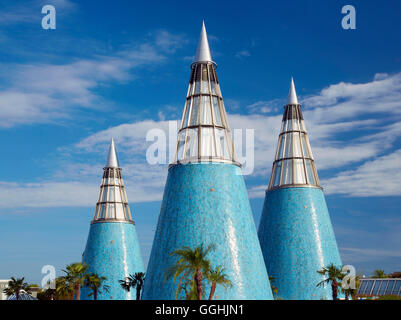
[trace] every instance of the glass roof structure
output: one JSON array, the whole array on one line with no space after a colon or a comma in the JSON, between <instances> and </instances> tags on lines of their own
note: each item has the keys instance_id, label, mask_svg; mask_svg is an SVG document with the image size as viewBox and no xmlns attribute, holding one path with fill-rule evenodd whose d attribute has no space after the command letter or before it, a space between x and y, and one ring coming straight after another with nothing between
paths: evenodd
<instances>
[{"instance_id":1,"label":"glass roof structure","mask_svg":"<svg viewBox=\"0 0 401 320\"><path fill-rule=\"evenodd\" d=\"M401 295L401 278L381 278L377 279L361 279L360 287L358 291L358 295L365 296L370 296L393 295Z\"/></svg>"},{"instance_id":2,"label":"glass roof structure","mask_svg":"<svg viewBox=\"0 0 401 320\"><path fill-rule=\"evenodd\" d=\"M24 291L21 291L19 295L18 301L19 300L39 300L28 293ZM14 292L14 294L8 297L7 300L17 300L16 294Z\"/></svg>"},{"instance_id":3,"label":"glass roof structure","mask_svg":"<svg viewBox=\"0 0 401 320\"><path fill-rule=\"evenodd\" d=\"M291 79L290 89L287 103L284 107L284 112L282 120L282 124L271 175L268 190L284 187L316 187L320 188L320 184L315 165L313 156L300 105L297 98L293 79Z\"/></svg>"},{"instance_id":4,"label":"glass roof structure","mask_svg":"<svg viewBox=\"0 0 401 320\"><path fill-rule=\"evenodd\" d=\"M103 170L104 170L100 192L92 223L105 222L118 222L118 221L134 223L132 219L121 172L122 170L119 166L116 150L115 149L114 140L112 139L111 141L107 163Z\"/></svg>"},{"instance_id":5,"label":"glass roof structure","mask_svg":"<svg viewBox=\"0 0 401 320\"><path fill-rule=\"evenodd\" d=\"M216 71L217 64L212 61L204 23L203 23L196 55L195 60L191 66L191 73L185 106L179 131L175 157L174 161L171 165L182 163L205 162L226 162L240 165L236 160L232 136L229 127L223 99L221 93Z\"/></svg>"}]
</instances>

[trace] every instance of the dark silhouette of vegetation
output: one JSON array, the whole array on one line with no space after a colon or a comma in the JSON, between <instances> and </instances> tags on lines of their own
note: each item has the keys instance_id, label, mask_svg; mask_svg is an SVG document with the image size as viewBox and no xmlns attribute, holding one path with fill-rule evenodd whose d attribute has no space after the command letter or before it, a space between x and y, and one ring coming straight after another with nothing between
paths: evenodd
<instances>
[{"instance_id":1,"label":"dark silhouette of vegetation","mask_svg":"<svg viewBox=\"0 0 401 320\"><path fill-rule=\"evenodd\" d=\"M141 298L141 293L143 286L145 278L145 273L141 272L138 272L134 274L127 277L123 280L119 280L119 282L122 288L128 292L130 292L131 287L132 288L136 288L136 300L140 300Z\"/></svg>"},{"instance_id":2,"label":"dark silhouette of vegetation","mask_svg":"<svg viewBox=\"0 0 401 320\"><path fill-rule=\"evenodd\" d=\"M343 278L341 284L340 289L341 293L344 293L345 299L345 300L349 300L349 296L350 297L354 300L357 298L357 294L361 283L360 280L360 275L350 276L345 286L344 280L345 282L345 278ZM354 282L355 286L351 285L352 283L351 284L352 280Z\"/></svg>"},{"instance_id":3,"label":"dark silhouette of vegetation","mask_svg":"<svg viewBox=\"0 0 401 320\"><path fill-rule=\"evenodd\" d=\"M387 278L390 277L386 275L384 271L385 270L379 269L375 269L377 270L374 270L372 275L371 278Z\"/></svg>"},{"instance_id":4,"label":"dark silhouette of vegetation","mask_svg":"<svg viewBox=\"0 0 401 320\"><path fill-rule=\"evenodd\" d=\"M322 281L317 284L318 287L328 285L326 284L331 284L333 301L334 300L338 300L338 282L340 279L341 281L344 276L340 268L337 267L333 264L328 265L330 266L324 267L320 270L316 271L320 274L327 277L326 279Z\"/></svg>"},{"instance_id":5,"label":"dark silhouette of vegetation","mask_svg":"<svg viewBox=\"0 0 401 320\"><path fill-rule=\"evenodd\" d=\"M16 297L16 300L20 300L20 295L21 291L24 291L28 293L31 293L31 288L29 284L25 282L24 281L24 277L16 279L12 276L11 279L8 283L8 287L3 290L3 292L8 296L12 296L14 293Z\"/></svg>"},{"instance_id":6,"label":"dark silhouette of vegetation","mask_svg":"<svg viewBox=\"0 0 401 320\"><path fill-rule=\"evenodd\" d=\"M62 270L65 274L64 279L67 284L68 285L72 285L74 289L75 300L80 300L80 292L85 280L89 266L83 263L72 263L74 264L67 265L66 270Z\"/></svg>"},{"instance_id":7,"label":"dark silhouette of vegetation","mask_svg":"<svg viewBox=\"0 0 401 320\"><path fill-rule=\"evenodd\" d=\"M86 275L84 281L84 286L92 290L92 293L89 294L89 296L93 296L95 301L96 300L97 300L99 294L101 293L100 288L102 287L105 292L109 292L110 286L106 285L103 284L106 279L107 281L107 278L103 276L100 276L94 273L92 273Z\"/></svg>"}]
</instances>

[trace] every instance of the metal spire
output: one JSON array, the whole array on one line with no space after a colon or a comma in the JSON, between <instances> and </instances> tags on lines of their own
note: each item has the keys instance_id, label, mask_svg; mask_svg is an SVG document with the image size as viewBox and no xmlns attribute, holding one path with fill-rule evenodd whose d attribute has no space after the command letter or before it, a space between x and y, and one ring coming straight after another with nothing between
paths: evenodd
<instances>
[{"instance_id":1,"label":"metal spire","mask_svg":"<svg viewBox=\"0 0 401 320\"><path fill-rule=\"evenodd\" d=\"M296 95L293 79L291 79L290 91L287 104L284 109L281 132L279 136L276 154L271 176L268 190L284 187L316 187L320 188L320 184L313 157L300 105Z\"/></svg>"},{"instance_id":2,"label":"metal spire","mask_svg":"<svg viewBox=\"0 0 401 320\"><path fill-rule=\"evenodd\" d=\"M202 27L199 39L198 46L194 62L213 62L212 59L210 51L209 43L208 42L206 30L205 25L203 20L202 25Z\"/></svg>"},{"instance_id":3,"label":"metal spire","mask_svg":"<svg viewBox=\"0 0 401 320\"><path fill-rule=\"evenodd\" d=\"M178 138L175 159L171 165L182 163L199 162L221 162L232 163L240 166L236 159L232 137L228 122L225 108L216 71L216 65L211 59L204 22L203 24L198 49L196 60L191 66L191 74L183 116L180 129L178 134Z\"/></svg>"},{"instance_id":4,"label":"metal spire","mask_svg":"<svg viewBox=\"0 0 401 320\"><path fill-rule=\"evenodd\" d=\"M112 138L111 140L107 163L103 170L103 177L99 196L92 222L93 223L113 221L128 222L133 223L128 202L124 184L122 177L122 170L119 166L118 160L115 148L114 139Z\"/></svg>"},{"instance_id":5,"label":"metal spire","mask_svg":"<svg viewBox=\"0 0 401 320\"><path fill-rule=\"evenodd\" d=\"M291 81L289 93L287 103L289 105L295 105L299 104L295 88L294 82L292 77L291 76Z\"/></svg>"},{"instance_id":6,"label":"metal spire","mask_svg":"<svg viewBox=\"0 0 401 320\"><path fill-rule=\"evenodd\" d=\"M115 148L114 139L112 138L111 140L108 157L107 161L106 168L119 168L119 165L117 156Z\"/></svg>"}]
</instances>

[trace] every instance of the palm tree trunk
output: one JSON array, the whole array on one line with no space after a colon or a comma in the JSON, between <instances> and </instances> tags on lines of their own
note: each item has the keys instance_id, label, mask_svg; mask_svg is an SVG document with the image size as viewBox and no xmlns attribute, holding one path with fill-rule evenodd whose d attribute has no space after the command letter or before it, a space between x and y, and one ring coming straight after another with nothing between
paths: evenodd
<instances>
[{"instance_id":1,"label":"palm tree trunk","mask_svg":"<svg viewBox=\"0 0 401 320\"><path fill-rule=\"evenodd\" d=\"M16 292L16 300L19 300L19 295L20 297L19 291L18 289Z\"/></svg>"},{"instance_id":2,"label":"palm tree trunk","mask_svg":"<svg viewBox=\"0 0 401 320\"><path fill-rule=\"evenodd\" d=\"M345 300L349 300L349 293L347 290L345 293Z\"/></svg>"},{"instance_id":3,"label":"palm tree trunk","mask_svg":"<svg viewBox=\"0 0 401 320\"><path fill-rule=\"evenodd\" d=\"M186 299L187 300L189 300L189 293L184 285L183 289L185 293Z\"/></svg>"},{"instance_id":4,"label":"palm tree trunk","mask_svg":"<svg viewBox=\"0 0 401 320\"><path fill-rule=\"evenodd\" d=\"M195 279L197 290L198 296L198 300L202 300L203 296L202 276L202 273L200 269L197 269L195 273Z\"/></svg>"},{"instance_id":5,"label":"palm tree trunk","mask_svg":"<svg viewBox=\"0 0 401 320\"><path fill-rule=\"evenodd\" d=\"M186 271L180 279L178 284L176 292L176 296L175 298L177 301L179 292L181 286L182 280L186 277L188 272ZM185 290L184 288L185 292L187 292L186 289Z\"/></svg>"},{"instance_id":6,"label":"palm tree trunk","mask_svg":"<svg viewBox=\"0 0 401 320\"><path fill-rule=\"evenodd\" d=\"M332 282L332 292L333 300L338 300L337 296L338 288L338 284L336 280L334 279Z\"/></svg>"},{"instance_id":7,"label":"palm tree trunk","mask_svg":"<svg viewBox=\"0 0 401 320\"><path fill-rule=\"evenodd\" d=\"M97 300L98 293L98 289L96 287L93 291L94 295L94 300Z\"/></svg>"},{"instance_id":8,"label":"palm tree trunk","mask_svg":"<svg viewBox=\"0 0 401 320\"><path fill-rule=\"evenodd\" d=\"M136 289L136 300L140 300L141 290L141 286L137 284Z\"/></svg>"},{"instance_id":9,"label":"palm tree trunk","mask_svg":"<svg viewBox=\"0 0 401 320\"><path fill-rule=\"evenodd\" d=\"M209 300L212 300L216 289L216 282L212 282L212 284L209 296Z\"/></svg>"},{"instance_id":10,"label":"palm tree trunk","mask_svg":"<svg viewBox=\"0 0 401 320\"><path fill-rule=\"evenodd\" d=\"M76 283L75 290L75 300L80 300L80 283L78 283L80 282Z\"/></svg>"}]
</instances>

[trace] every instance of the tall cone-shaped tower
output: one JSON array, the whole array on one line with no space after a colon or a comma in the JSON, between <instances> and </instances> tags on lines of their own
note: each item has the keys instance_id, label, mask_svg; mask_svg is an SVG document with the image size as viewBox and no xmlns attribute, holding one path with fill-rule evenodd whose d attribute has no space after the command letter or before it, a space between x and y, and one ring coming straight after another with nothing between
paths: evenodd
<instances>
[{"instance_id":1,"label":"tall cone-shaped tower","mask_svg":"<svg viewBox=\"0 0 401 320\"><path fill-rule=\"evenodd\" d=\"M103 285L98 295L98 300L135 300L135 292L127 292L120 286L119 281L137 272L144 272L144 268L138 240L134 222L132 218L121 173L113 139L111 141L107 163L104 169L102 183L100 189L100 193L91 225L87 242L83 257L83 262L89 265L88 273L96 273L97 275L106 277L104 284L108 286L108 292ZM93 299L93 297L88 295L93 292L84 286L81 291L81 299Z\"/></svg>"},{"instance_id":2,"label":"tall cone-shaped tower","mask_svg":"<svg viewBox=\"0 0 401 320\"><path fill-rule=\"evenodd\" d=\"M272 294L254 222L240 165L236 162L232 139L216 73L216 64L212 61L205 28L203 24L195 61L191 66L191 73L185 107L179 132L175 160L170 166L148 268L143 295L143 299L176 299L178 281L166 278L168 270L175 265L177 258L171 255L173 251L187 247L194 249L201 245L205 247L212 245L216 248L208 254L212 268L222 266L227 277L232 282L232 287L226 289L221 285L217 286L214 299L272 299ZM205 279L203 282L205 298L208 298L210 287ZM181 290L178 294L178 300L185 293Z\"/></svg>"},{"instance_id":3,"label":"tall cone-shaped tower","mask_svg":"<svg viewBox=\"0 0 401 320\"><path fill-rule=\"evenodd\" d=\"M332 263L341 268L341 261L324 196L318 177L301 110L292 78L287 105L285 105L281 131L266 197L258 233L268 273L274 278L274 284L278 290L277 296L286 299L306 300L317 299L332 299L331 286L321 287L316 285L325 278L316 272Z\"/></svg>"}]
</instances>

